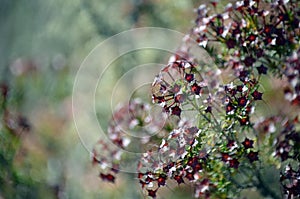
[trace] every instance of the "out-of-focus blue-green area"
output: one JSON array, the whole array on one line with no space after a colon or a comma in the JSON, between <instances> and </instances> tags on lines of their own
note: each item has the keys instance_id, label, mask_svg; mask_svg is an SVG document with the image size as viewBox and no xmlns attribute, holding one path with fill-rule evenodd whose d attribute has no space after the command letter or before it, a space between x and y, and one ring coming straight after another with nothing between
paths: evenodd
<instances>
[{"instance_id":1,"label":"out-of-focus blue-green area","mask_svg":"<svg viewBox=\"0 0 300 199\"><path fill-rule=\"evenodd\" d=\"M124 175L116 184L103 183L97 176L98 172L91 164L91 158L78 139L72 116L72 87L76 71L83 60L96 45L107 38L122 31L137 27L152 26L168 28L183 32L187 32L192 25L195 15L192 10L199 2L188 0L120 0L116 1L108 0L49 0L45 1L31 0L0 0L0 75L1 97L0 149L0 198L8 199L13 198L100 198L142 198L138 187L138 183L129 176ZM179 192L165 188L165 198L185 198L193 192L189 189ZM109 119L111 112L103 110L99 115L104 126ZM116 78L129 68L124 67L114 72ZM133 65L133 59L127 58L126 67ZM99 107L108 107L99 101ZM140 53L134 56L144 56Z\"/></svg>"}]
</instances>

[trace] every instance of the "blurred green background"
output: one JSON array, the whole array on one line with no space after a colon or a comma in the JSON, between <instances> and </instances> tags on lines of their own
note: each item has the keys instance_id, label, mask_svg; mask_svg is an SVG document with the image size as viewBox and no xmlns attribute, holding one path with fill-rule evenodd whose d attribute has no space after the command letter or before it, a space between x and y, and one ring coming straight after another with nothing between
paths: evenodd
<instances>
[{"instance_id":1,"label":"blurred green background","mask_svg":"<svg viewBox=\"0 0 300 199\"><path fill-rule=\"evenodd\" d=\"M137 181L126 175L115 184L104 183L97 177L98 172L91 164L89 153L82 146L77 135L72 116L72 86L76 72L83 60L96 45L113 35L125 30L138 27L151 26L168 28L183 32L189 31L195 16L193 9L201 2L189 0L120 0L116 1L108 0L46 0L0 0L0 70L1 106L0 113L1 117L0 132L0 198L6 199L15 198L128 198L143 198L138 187ZM191 195L192 191L189 187L184 191L176 192L176 186L171 190L166 188L162 198L186 198ZM110 111L102 112L103 126L110 119ZM127 59L127 66L134 66L132 59ZM120 71L115 71L115 76L119 75ZM122 68L125 72L128 68ZM104 108L107 104L101 104ZM141 53L135 56L142 56Z\"/></svg>"}]
</instances>

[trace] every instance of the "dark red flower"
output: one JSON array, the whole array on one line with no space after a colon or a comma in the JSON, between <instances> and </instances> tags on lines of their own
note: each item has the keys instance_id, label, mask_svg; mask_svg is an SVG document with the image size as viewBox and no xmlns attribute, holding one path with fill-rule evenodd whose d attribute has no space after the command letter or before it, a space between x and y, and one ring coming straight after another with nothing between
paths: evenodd
<instances>
[{"instance_id":1,"label":"dark red flower","mask_svg":"<svg viewBox=\"0 0 300 199\"><path fill-rule=\"evenodd\" d=\"M217 27L216 30L217 34L220 35L224 32L224 27Z\"/></svg>"},{"instance_id":2,"label":"dark red flower","mask_svg":"<svg viewBox=\"0 0 300 199\"><path fill-rule=\"evenodd\" d=\"M243 92L243 89L244 85L238 85L237 87L237 91L242 92Z\"/></svg>"},{"instance_id":3,"label":"dark red flower","mask_svg":"<svg viewBox=\"0 0 300 199\"><path fill-rule=\"evenodd\" d=\"M249 72L247 71L240 71L239 78L242 82L244 82L248 76L249 74Z\"/></svg>"},{"instance_id":4,"label":"dark red flower","mask_svg":"<svg viewBox=\"0 0 300 199\"><path fill-rule=\"evenodd\" d=\"M166 165L163 167L163 171L166 173L170 171L169 170L176 164L173 162L169 163L171 164Z\"/></svg>"},{"instance_id":5,"label":"dark red flower","mask_svg":"<svg viewBox=\"0 0 300 199\"><path fill-rule=\"evenodd\" d=\"M256 100L262 100L262 94L264 93L258 92L256 89L252 94L252 95L255 101Z\"/></svg>"},{"instance_id":6,"label":"dark red flower","mask_svg":"<svg viewBox=\"0 0 300 199\"><path fill-rule=\"evenodd\" d=\"M198 171L202 169L202 166L200 162L199 163L199 158L197 157L192 157L194 158L189 158L188 163L187 161L187 165L191 166L193 169L193 171Z\"/></svg>"},{"instance_id":7,"label":"dark red flower","mask_svg":"<svg viewBox=\"0 0 300 199\"><path fill-rule=\"evenodd\" d=\"M264 50L262 49L257 49L256 52L256 57L259 58L263 56L264 54Z\"/></svg>"},{"instance_id":8,"label":"dark red flower","mask_svg":"<svg viewBox=\"0 0 300 199\"><path fill-rule=\"evenodd\" d=\"M119 145L117 146L123 147L123 140L120 138L114 138L116 139L112 140L114 144Z\"/></svg>"},{"instance_id":9,"label":"dark red flower","mask_svg":"<svg viewBox=\"0 0 300 199\"><path fill-rule=\"evenodd\" d=\"M205 110L206 113L212 113L212 107L210 106L208 106Z\"/></svg>"},{"instance_id":10,"label":"dark red flower","mask_svg":"<svg viewBox=\"0 0 300 199\"><path fill-rule=\"evenodd\" d=\"M247 154L247 158L251 161L249 162L257 161L258 159L258 152L255 152L251 151Z\"/></svg>"},{"instance_id":11,"label":"dark red flower","mask_svg":"<svg viewBox=\"0 0 300 199\"><path fill-rule=\"evenodd\" d=\"M236 144L237 143L233 140L228 140L227 147L230 148L234 147Z\"/></svg>"},{"instance_id":12,"label":"dark red flower","mask_svg":"<svg viewBox=\"0 0 300 199\"><path fill-rule=\"evenodd\" d=\"M227 47L230 49L235 47L236 43L237 42L233 39L228 39L226 42Z\"/></svg>"},{"instance_id":13,"label":"dark red flower","mask_svg":"<svg viewBox=\"0 0 300 199\"><path fill-rule=\"evenodd\" d=\"M191 166L191 167L195 166L198 162L198 161L197 157L193 157L192 159L191 156L188 160L187 165Z\"/></svg>"},{"instance_id":14,"label":"dark red flower","mask_svg":"<svg viewBox=\"0 0 300 199\"><path fill-rule=\"evenodd\" d=\"M250 3L249 0L245 0L241 2L243 2L243 7L247 7L246 8L248 7Z\"/></svg>"},{"instance_id":15,"label":"dark red flower","mask_svg":"<svg viewBox=\"0 0 300 199\"><path fill-rule=\"evenodd\" d=\"M161 103L165 101L164 97L162 96L157 96L153 95L152 98L155 102L160 104Z\"/></svg>"},{"instance_id":16,"label":"dark red flower","mask_svg":"<svg viewBox=\"0 0 300 199\"><path fill-rule=\"evenodd\" d=\"M259 65L261 66L257 67L257 70L259 74L267 74L267 67L263 66L265 65Z\"/></svg>"},{"instance_id":17,"label":"dark red flower","mask_svg":"<svg viewBox=\"0 0 300 199\"><path fill-rule=\"evenodd\" d=\"M158 186L164 186L166 182L166 176L164 175L160 175L157 180Z\"/></svg>"},{"instance_id":18,"label":"dark red flower","mask_svg":"<svg viewBox=\"0 0 300 199\"><path fill-rule=\"evenodd\" d=\"M215 8L217 6L218 2L219 1L211 1L211 3Z\"/></svg>"},{"instance_id":19,"label":"dark red flower","mask_svg":"<svg viewBox=\"0 0 300 199\"><path fill-rule=\"evenodd\" d=\"M226 107L226 113L231 112L233 109L234 111L234 105L233 107L232 103L228 103Z\"/></svg>"},{"instance_id":20,"label":"dark red flower","mask_svg":"<svg viewBox=\"0 0 300 199\"><path fill-rule=\"evenodd\" d=\"M192 74L186 74L185 77L185 79L189 82L193 81L194 79L194 75Z\"/></svg>"},{"instance_id":21,"label":"dark red flower","mask_svg":"<svg viewBox=\"0 0 300 199\"><path fill-rule=\"evenodd\" d=\"M264 42L266 45L271 43L273 39L271 36L269 36L265 38L264 41Z\"/></svg>"},{"instance_id":22,"label":"dark red flower","mask_svg":"<svg viewBox=\"0 0 300 199\"><path fill-rule=\"evenodd\" d=\"M271 25L266 25L264 28L264 32L267 34L271 34L273 31L273 26Z\"/></svg>"},{"instance_id":23,"label":"dark red flower","mask_svg":"<svg viewBox=\"0 0 300 199\"><path fill-rule=\"evenodd\" d=\"M244 107L246 105L248 101L246 97L245 96L241 96L243 97L238 98L238 104L240 107Z\"/></svg>"},{"instance_id":24,"label":"dark red flower","mask_svg":"<svg viewBox=\"0 0 300 199\"><path fill-rule=\"evenodd\" d=\"M150 197L155 198L156 196L157 189L155 190L148 190L147 188L148 193L148 197L149 195Z\"/></svg>"},{"instance_id":25,"label":"dark red flower","mask_svg":"<svg viewBox=\"0 0 300 199\"><path fill-rule=\"evenodd\" d=\"M181 175L175 175L174 178L177 182L179 184L184 183L184 181Z\"/></svg>"},{"instance_id":26,"label":"dark red flower","mask_svg":"<svg viewBox=\"0 0 300 199\"><path fill-rule=\"evenodd\" d=\"M181 114L181 110L179 106L175 106L173 107L172 108L172 115L177 115L179 118Z\"/></svg>"},{"instance_id":27,"label":"dark red flower","mask_svg":"<svg viewBox=\"0 0 300 199\"><path fill-rule=\"evenodd\" d=\"M291 104L294 105L300 105L300 96L299 94L296 98L291 101Z\"/></svg>"},{"instance_id":28,"label":"dark red flower","mask_svg":"<svg viewBox=\"0 0 300 199\"><path fill-rule=\"evenodd\" d=\"M241 33L241 31L240 27L236 27L236 28L232 30L232 35L234 36Z\"/></svg>"},{"instance_id":29,"label":"dark red flower","mask_svg":"<svg viewBox=\"0 0 300 199\"><path fill-rule=\"evenodd\" d=\"M111 174L106 174L100 173L100 175L99 175L102 180L105 181L111 182L114 183L115 181L115 177Z\"/></svg>"},{"instance_id":30,"label":"dark red flower","mask_svg":"<svg viewBox=\"0 0 300 199\"><path fill-rule=\"evenodd\" d=\"M185 176L187 179L191 181L194 180L194 173L188 172L187 172Z\"/></svg>"},{"instance_id":31,"label":"dark red flower","mask_svg":"<svg viewBox=\"0 0 300 199\"><path fill-rule=\"evenodd\" d=\"M254 141L247 138L241 143L244 145L245 149L252 148L253 148L253 145Z\"/></svg>"},{"instance_id":32,"label":"dark red flower","mask_svg":"<svg viewBox=\"0 0 300 199\"><path fill-rule=\"evenodd\" d=\"M249 56L247 57L246 57L244 61L245 65L245 66L249 67L252 66L255 61L255 59L253 57Z\"/></svg>"},{"instance_id":33,"label":"dark red flower","mask_svg":"<svg viewBox=\"0 0 300 199\"><path fill-rule=\"evenodd\" d=\"M143 178L144 174L142 173L138 173L138 177L139 179Z\"/></svg>"},{"instance_id":34,"label":"dark red flower","mask_svg":"<svg viewBox=\"0 0 300 199\"><path fill-rule=\"evenodd\" d=\"M197 164L193 166L193 170L195 171L199 171L202 170L202 164L198 162Z\"/></svg>"},{"instance_id":35,"label":"dark red flower","mask_svg":"<svg viewBox=\"0 0 300 199\"><path fill-rule=\"evenodd\" d=\"M197 95L199 95L201 90L201 87L195 83L191 86L191 89L192 93L193 93Z\"/></svg>"},{"instance_id":36,"label":"dark red flower","mask_svg":"<svg viewBox=\"0 0 300 199\"><path fill-rule=\"evenodd\" d=\"M222 159L224 162L228 162L231 158L229 154L227 153L222 153Z\"/></svg>"},{"instance_id":37,"label":"dark red flower","mask_svg":"<svg viewBox=\"0 0 300 199\"><path fill-rule=\"evenodd\" d=\"M245 113L249 113L247 114L251 113L252 109L253 108L249 105L247 106L245 111L247 112Z\"/></svg>"},{"instance_id":38,"label":"dark red flower","mask_svg":"<svg viewBox=\"0 0 300 199\"><path fill-rule=\"evenodd\" d=\"M237 169L239 165L239 161L235 158L230 160L229 161L229 166L233 168L236 168Z\"/></svg>"},{"instance_id":39,"label":"dark red flower","mask_svg":"<svg viewBox=\"0 0 300 199\"><path fill-rule=\"evenodd\" d=\"M230 88L227 86L225 86L225 91L231 95L232 96L236 95L237 92L236 89L232 88Z\"/></svg>"},{"instance_id":40,"label":"dark red flower","mask_svg":"<svg viewBox=\"0 0 300 199\"><path fill-rule=\"evenodd\" d=\"M255 41L256 37L256 35L252 34L248 36L250 37L247 38L247 40L251 41L249 42Z\"/></svg>"},{"instance_id":41,"label":"dark red flower","mask_svg":"<svg viewBox=\"0 0 300 199\"><path fill-rule=\"evenodd\" d=\"M249 116L245 116L239 119L240 125L247 125L249 122Z\"/></svg>"}]
</instances>

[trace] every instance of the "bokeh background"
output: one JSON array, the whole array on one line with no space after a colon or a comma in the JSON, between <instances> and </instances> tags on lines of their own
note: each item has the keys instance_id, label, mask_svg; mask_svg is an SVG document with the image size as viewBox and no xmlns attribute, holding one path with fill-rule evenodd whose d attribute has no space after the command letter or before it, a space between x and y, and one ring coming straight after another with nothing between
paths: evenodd
<instances>
[{"instance_id":1,"label":"bokeh background","mask_svg":"<svg viewBox=\"0 0 300 199\"><path fill-rule=\"evenodd\" d=\"M0 0L0 102L1 106L0 111L1 118L0 127L0 198L6 199L43 198L47 199L58 198L143 198L139 189L138 182L130 174L125 174L114 184L102 182L98 176L98 171L92 166L90 155L81 144L77 135L72 116L72 88L75 74L83 60L96 45L108 38L118 33L132 28L150 26L167 28L183 32L187 32L193 24L196 15L193 11L201 2L194 0L120 0L116 1L108 0L49 0L45 1L37 0ZM136 53L134 58L129 56L123 60L127 64L120 64L111 74L112 79L116 80L125 72L136 65L136 60L145 58L144 53ZM191 195L192 191L189 187L178 192L176 188L166 188L162 198L186 198ZM104 129L111 115L111 109L104 109L109 106L100 100L98 105L100 109L99 116ZM149 51L146 57L156 59L155 55ZM161 60L168 60L167 54L161 55ZM107 89L111 89L111 82L107 81Z\"/></svg>"}]
</instances>

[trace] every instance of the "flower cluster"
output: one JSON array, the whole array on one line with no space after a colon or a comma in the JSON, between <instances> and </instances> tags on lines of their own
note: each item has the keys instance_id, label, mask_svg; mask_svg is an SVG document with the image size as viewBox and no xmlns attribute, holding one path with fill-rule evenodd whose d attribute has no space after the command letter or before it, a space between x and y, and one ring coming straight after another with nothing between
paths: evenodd
<instances>
[{"instance_id":1,"label":"flower cluster","mask_svg":"<svg viewBox=\"0 0 300 199\"><path fill-rule=\"evenodd\" d=\"M298 118L292 122L290 121L285 122L283 130L279 133L279 134L276 139L275 145L276 149L276 156L280 157L282 162L290 158L295 159L299 159L300 149L300 132L297 132L295 126L298 122Z\"/></svg>"},{"instance_id":2,"label":"flower cluster","mask_svg":"<svg viewBox=\"0 0 300 199\"><path fill-rule=\"evenodd\" d=\"M116 145L121 148L126 148L130 142L130 139L135 139L133 138L139 139L141 143L145 143L149 142L150 138L156 134L160 132L160 136L164 136L164 134L161 130L164 126L167 118L165 114L157 114L152 110L150 105L141 101L140 99L133 99L127 104L118 108L114 113L110 122L108 129L108 135L110 140Z\"/></svg>"},{"instance_id":3,"label":"flower cluster","mask_svg":"<svg viewBox=\"0 0 300 199\"><path fill-rule=\"evenodd\" d=\"M167 120L166 115L160 111L158 115L148 103L144 103L139 99L133 99L128 103L117 108L112 117L108 127L107 134L108 139L102 138L97 142L93 150L93 163L100 166L100 178L112 182L115 180L115 175L120 169L120 163L124 150L127 150L133 152L140 152L142 146L150 141L153 142L169 133L169 129L172 128L173 123L176 124L176 121Z\"/></svg>"},{"instance_id":4,"label":"flower cluster","mask_svg":"<svg viewBox=\"0 0 300 199\"><path fill-rule=\"evenodd\" d=\"M167 66L162 69L160 73L155 79L152 85L152 96L153 102L161 105L167 113L174 115L181 116L182 106L190 101L192 101L194 97L200 96L204 91L206 84L197 69L195 64L183 59L179 59L172 62L170 62Z\"/></svg>"},{"instance_id":5,"label":"flower cluster","mask_svg":"<svg viewBox=\"0 0 300 199\"><path fill-rule=\"evenodd\" d=\"M205 134L205 130L201 130L194 126L190 126L191 124L183 122L180 127L171 131L167 139L163 139L159 147L155 150L153 149L146 152L141 159L138 166L138 176L139 182L146 195L156 198L157 191L171 181L175 181L179 185L189 183L193 184L195 197L200 198L221 197L225 190L234 186L237 190L237 185L229 181L228 177L237 173L241 160L247 159L249 163L253 164L259 160L258 152L256 148L254 140L247 138L241 141L233 140L229 140L225 143L220 141L215 143L212 149L212 143L215 138L207 139ZM222 170L227 170L226 174L224 173L216 174L215 168ZM222 182L227 180L227 184Z\"/></svg>"},{"instance_id":6,"label":"flower cluster","mask_svg":"<svg viewBox=\"0 0 300 199\"><path fill-rule=\"evenodd\" d=\"M201 4L197 10L198 16L196 21L196 25L193 29L193 37L198 41L199 45L207 49L222 68L229 68L233 70L233 74L243 82L248 81L255 81L260 75L265 74L270 70L274 72L278 75L287 77L293 89L292 95L290 99L295 104L299 104L299 94L297 87L299 87L299 37L300 29L299 14L300 10L298 1L288 1L284 2L280 0L271 3L258 0L246 0L237 2L233 6L230 2L220 14L216 12L218 4L216 2L212 4L213 9Z\"/></svg>"},{"instance_id":7,"label":"flower cluster","mask_svg":"<svg viewBox=\"0 0 300 199\"><path fill-rule=\"evenodd\" d=\"M199 153L197 148L201 145L197 141L200 136L201 132L197 127L193 126L186 122L181 123L179 128L173 130L169 135L167 139L163 139L157 151L149 151L142 157L138 167L139 174L138 175L139 181L142 187L151 197L155 197L159 188L164 186L167 184L167 180L174 180L178 185L187 182L195 182L201 179L195 188L196 188L196 194L208 194L207 191L210 184L208 179L205 180L200 177L204 174L203 170L205 166L208 156L207 152L203 150Z\"/></svg>"},{"instance_id":8,"label":"flower cluster","mask_svg":"<svg viewBox=\"0 0 300 199\"><path fill-rule=\"evenodd\" d=\"M288 165L284 168L286 169L282 172L281 173L280 177L280 181L284 189L284 193L287 197L288 198L293 198L300 197L300 167L298 170L294 170L291 166L292 165Z\"/></svg>"},{"instance_id":9,"label":"flower cluster","mask_svg":"<svg viewBox=\"0 0 300 199\"><path fill-rule=\"evenodd\" d=\"M290 84L290 86L284 89L285 97L288 100L294 105L300 105L300 49L297 50L299 51L294 51L286 60L286 64L284 70L284 74Z\"/></svg>"},{"instance_id":10,"label":"flower cluster","mask_svg":"<svg viewBox=\"0 0 300 199\"><path fill-rule=\"evenodd\" d=\"M108 130L108 136L112 143L122 149L130 149L129 142L145 144L150 143L152 147L143 154L137 165L139 182L145 194L156 199L158 190L172 181L179 185L186 184L193 186L195 198L236 198L242 189L255 188L267 196L277 197L277 193L264 184L260 168L271 166L282 167L287 161L294 160L299 167L300 142L299 123L298 119L288 120L295 115L294 111L283 117L281 113L270 118L264 111L256 111L256 105L265 100L266 97L262 78L272 74L288 82L288 86L284 89L285 97L293 105L299 105L300 98L299 41L300 30L299 17L300 9L297 1L277 1L243 0L226 6L222 13L217 12L221 6L214 0L210 7L202 4L197 10L196 24L183 40L183 44L155 78L151 88L153 103L158 104L162 107L162 113L157 117L152 117L147 114L149 107L139 102L135 102L117 110L114 114ZM299 171L295 171L289 167L282 175L280 182L286 195L290 198L299 196ZM193 40L214 58L218 67L205 63L191 52ZM117 163L122 155L110 148L111 153L104 157L114 157L110 162ZM105 180L113 182L115 180L110 172L106 173L101 172L100 177ZM95 151L95 161L101 165L107 159L101 158ZM169 120L175 118L176 122L171 125ZM111 147L104 144L107 149ZM111 163L110 168L114 168Z\"/></svg>"},{"instance_id":11,"label":"flower cluster","mask_svg":"<svg viewBox=\"0 0 300 199\"><path fill-rule=\"evenodd\" d=\"M102 180L114 183L115 181L115 174L117 174L120 168L119 167L119 163L121 158L122 152L121 150L113 145L109 144L109 143L102 140L99 140L94 147L92 155L93 155L93 164L95 165L99 165L99 167L100 171L99 176Z\"/></svg>"},{"instance_id":12,"label":"flower cluster","mask_svg":"<svg viewBox=\"0 0 300 199\"><path fill-rule=\"evenodd\" d=\"M248 125L250 124L250 115L253 111L254 107L254 102L260 100L262 100L262 97L263 93L258 90L258 82L250 81L245 81L244 83L236 86L232 84L225 86L226 99L225 103L226 107L225 106L227 118L231 120L238 121L241 126Z\"/></svg>"}]
</instances>

